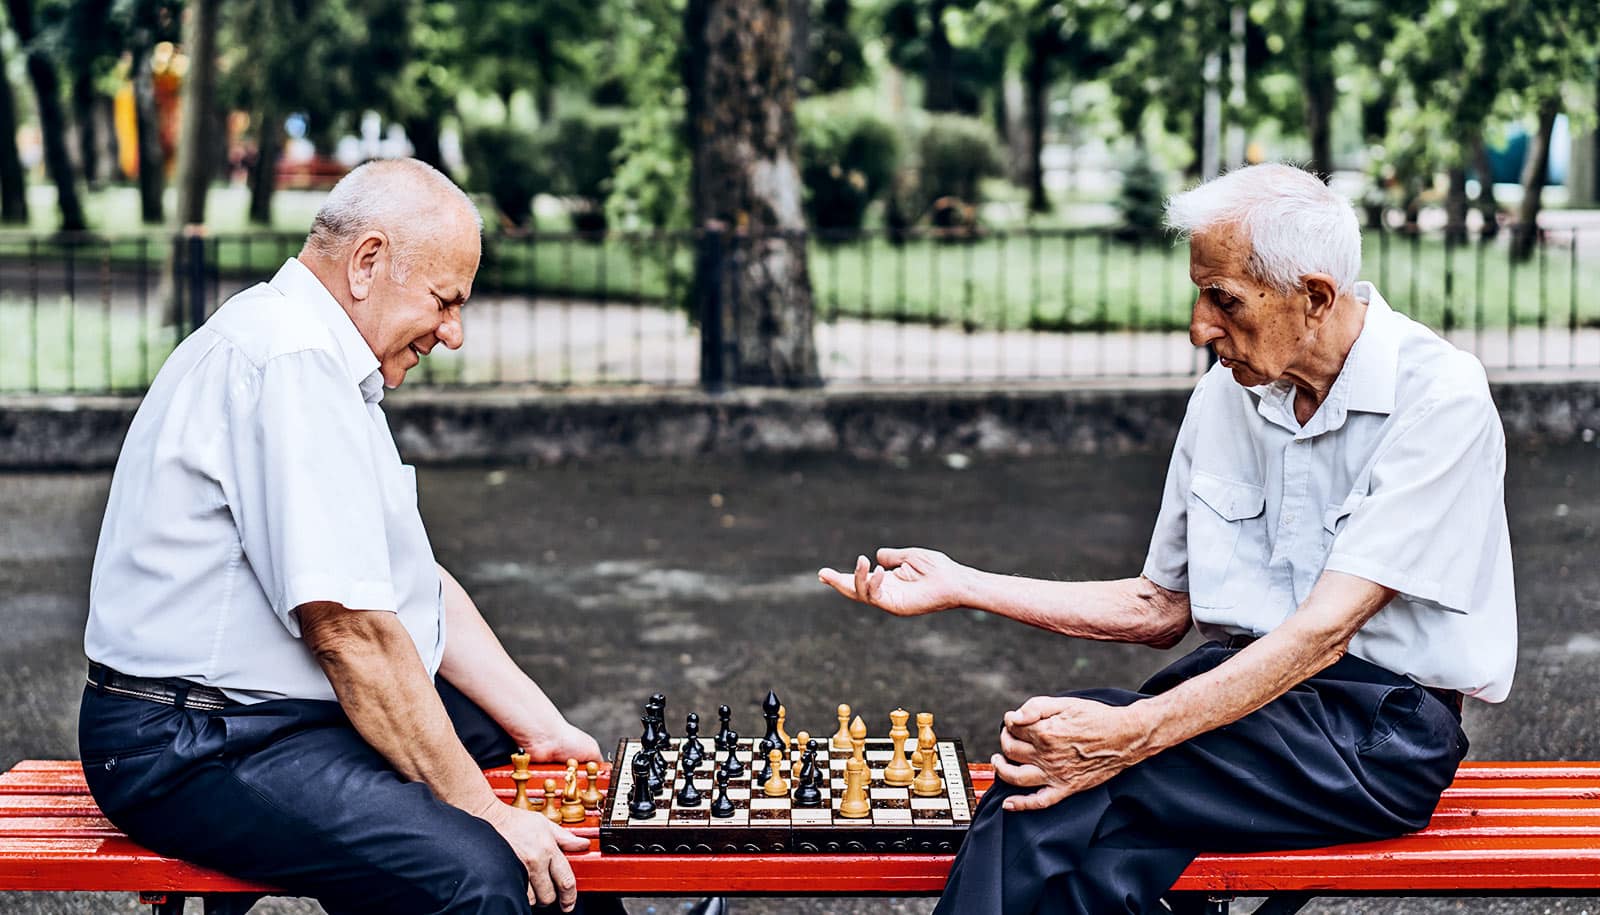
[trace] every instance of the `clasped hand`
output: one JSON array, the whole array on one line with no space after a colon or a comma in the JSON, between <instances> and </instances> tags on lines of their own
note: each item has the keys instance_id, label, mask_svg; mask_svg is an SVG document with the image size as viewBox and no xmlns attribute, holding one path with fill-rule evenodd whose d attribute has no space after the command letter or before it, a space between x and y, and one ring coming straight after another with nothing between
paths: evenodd
<instances>
[{"instance_id":1,"label":"clasped hand","mask_svg":"<svg viewBox=\"0 0 1600 915\"><path fill-rule=\"evenodd\" d=\"M997 777L1012 785L1038 790L1006 798L1004 806L1008 812L1045 809L1071 795L1095 787L1156 752L1150 741L1150 734L1136 706L1116 707L1089 700L1066 697L1034 697L1017 709L1006 713L1000 737L1001 753L992 757Z\"/></svg>"}]
</instances>

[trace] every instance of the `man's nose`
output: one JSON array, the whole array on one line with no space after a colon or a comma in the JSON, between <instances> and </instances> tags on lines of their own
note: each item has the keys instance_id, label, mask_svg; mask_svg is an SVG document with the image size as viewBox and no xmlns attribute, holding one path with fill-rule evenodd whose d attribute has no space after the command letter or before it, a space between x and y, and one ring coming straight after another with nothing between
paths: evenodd
<instances>
[{"instance_id":1,"label":"man's nose","mask_svg":"<svg viewBox=\"0 0 1600 915\"><path fill-rule=\"evenodd\" d=\"M1197 299L1192 311L1189 333L1191 344L1196 347L1206 346L1225 335L1217 320L1214 311L1206 301L1204 295Z\"/></svg>"},{"instance_id":2,"label":"man's nose","mask_svg":"<svg viewBox=\"0 0 1600 915\"><path fill-rule=\"evenodd\" d=\"M436 330L436 335L441 343L451 350L459 349L464 344L464 325L459 307L451 308L448 316Z\"/></svg>"}]
</instances>

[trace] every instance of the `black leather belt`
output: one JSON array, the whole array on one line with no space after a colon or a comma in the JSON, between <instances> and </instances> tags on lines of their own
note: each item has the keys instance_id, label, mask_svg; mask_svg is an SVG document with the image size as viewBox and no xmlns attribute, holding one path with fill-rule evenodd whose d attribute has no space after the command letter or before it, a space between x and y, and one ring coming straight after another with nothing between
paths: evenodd
<instances>
[{"instance_id":1,"label":"black leather belt","mask_svg":"<svg viewBox=\"0 0 1600 915\"><path fill-rule=\"evenodd\" d=\"M1462 714L1464 697L1460 691L1423 686L1424 690L1431 694L1456 713L1458 717ZM1229 636L1225 645L1228 649L1233 650L1241 649L1258 640L1259 637L1253 635L1236 634Z\"/></svg>"},{"instance_id":2,"label":"black leather belt","mask_svg":"<svg viewBox=\"0 0 1600 915\"><path fill-rule=\"evenodd\" d=\"M178 678L149 678L126 675L95 662L90 662L86 681L89 686L104 693L155 702L183 709L217 711L240 704L229 699L218 689L197 684Z\"/></svg>"}]
</instances>

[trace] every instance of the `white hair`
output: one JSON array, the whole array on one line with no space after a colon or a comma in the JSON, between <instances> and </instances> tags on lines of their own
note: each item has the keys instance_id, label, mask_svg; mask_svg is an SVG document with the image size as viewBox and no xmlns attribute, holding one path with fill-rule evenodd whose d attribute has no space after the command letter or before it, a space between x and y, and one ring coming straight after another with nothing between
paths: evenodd
<instances>
[{"instance_id":1,"label":"white hair","mask_svg":"<svg viewBox=\"0 0 1600 915\"><path fill-rule=\"evenodd\" d=\"M340 258L367 231L382 231L392 247L391 272L395 280L403 284L419 253L437 246L455 225L454 220L439 217L450 204L458 204L464 213L470 213L481 236L483 225L481 216L467 195L440 171L417 159L372 160L355 168L334 185L316 215L305 243L307 248L328 258Z\"/></svg>"},{"instance_id":2,"label":"white hair","mask_svg":"<svg viewBox=\"0 0 1600 915\"><path fill-rule=\"evenodd\" d=\"M1358 279L1361 260L1361 241L1359 224L1350 203L1309 172L1290 165L1268 163L1238 169L1167 199L1166 224L1187 238L1221 225L1235 225L1247 234L1251 250L1247 264L1253 278L1285 293L1301 288L1303 277L1317 272L1331 275L1340 294L1350 289Z\"/></svg>"}]
</instances>

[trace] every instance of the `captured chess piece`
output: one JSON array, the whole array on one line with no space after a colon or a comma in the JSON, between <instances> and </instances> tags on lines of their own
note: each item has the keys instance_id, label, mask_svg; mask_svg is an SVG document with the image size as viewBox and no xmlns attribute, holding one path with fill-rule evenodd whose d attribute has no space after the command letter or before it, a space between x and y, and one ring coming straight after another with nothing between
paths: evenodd
<instances>
[{"instance_id":1,"label":"captured chess piece","mask_svg":"<svg viewBox=\"0 0 1600 915\"><path fill-rule=\"evenodd\" d=\"M883 780L886 785L897 787L905 787L910 785L915 777L905 754L905 744L909 736L909 731L906 726L910 714L903 709L895 709L890 715L892 726L890 732L892 747L891 758L884 771Z\"/></svg>"},{"instance_id":2,"label":"captured chess piece","mask_svg":"<svg viewBox=\"0 0 1600 915\"><path fill-rule=\"evenodd\" d=\"M710 807L710 815L715 818L729 818L735 815L736 808L729 796L728 787L730 778L726 771L720 770L716 772L715 779L717 787L717 795Z\"/></svg>"},{"instance_id":3,"label":"captured chess piece","mask_svg":"<svg viewBox=\"0 0 1600 915\"><path fill-rule=\"evenodd\" d=\"M840 815L845 818L856 819L866 818L872 813L867 787L870 776L865 761L854 757L847 762L846 771L846 786L839 810Z\"/></svg>"},{"instance_id":4,"label":"captured chess piece","mask_svg":"<svg viewBox=\"0 0 1600 915\"><path fill-rule=\"evenodd\" d=\"M585 816L585 811L580 798L577 782L577 768L578 764L576 759L569 759L564 791L562 795L563 803L560 809L561 822L565 824L583 823Z\"/></svg>"},{"instance_id":5,"label":"captured chess piece","mask_svg":"<svg viewBox=\"0 0 1600 915\"><path fill-rule=\"evenodd\" d=\"M703 797L695 784L695 777L698 766L697 762L686 756L682 758L682 786L675 797L679 806L689 808L698 807Z\"/></svg>"},{"instance_id":6,"label":"captured chess piece","mask_svg":"<svg viewBox=\"0 0 1600 915\"><path fill-rule=\"evenodd\" d=\"M738 732L730 731L730 737L726 751L726 758L719 769L731 778L742 776L744 772L743 762L738 758Z\"/></svg>"},{"instance_id":7,"label":"captured chess piece","mask_svg":"<svg viewBox=\"0 0 1600 915\"><path fill-rule=\"evenodd\" d=\"M553 778L546 778L543 783L544 793L544 804L541 811L546 818L553 822L558 823L562 821L562 793L558 786L557 780Z\"/></svg>"},{"instance_id":8,"label":"captured chess piece","mask_svg":"<svg viewBox=\"0 0 1600 915\"><path fill-rule=\"evenodd\" d=\"M533 806L527 794L527 782L532 776L529 770L531 756L519 747L517 751L511 755L514 770L510 776L515 786L515 794L513 806L525 810L532 810Z\"/></svg>"},{"instance_id":9,"label":"captured chess piece","mask_svg":"<svg viewBox=\"0 0 1600 915\"><path fill-rule=\"evenodd\" d=\"M629 814L631 819L650 819L655 816L656 806L650 784L652 765L650 761L642 752L634 756L632 763L632 772L633 782L629 806ZM554 781L549 779L549 791L554 792Z\"/></svg>"},{"instance_id":10,"label":"captured chess piece","mask_svg":"<svg viewBox=\"0 0 1600 915\"><path fill-rule=\"evenodd\" d=\"M595 761L590 761L584 766L587 777L585 790L581 794L581 799L584 806L589 809L598 810L603 801L603 797L598 787L599 775L599 763Z\"/></svg>"},{"instance_id":11,"label":"captured chess piece","mask_svg":"<svg viewBox=\"0 0 1600 915\"><path fill-rule=\"evenodd\" d=\"M792 739L791 750L795 754L791 769L791 779L799 780L803 758L803 754L810 742L809 732L801 731Z\"/></svg>"},{"instance_id":12,"label":"captured chess piece","mask_svg":"<svg viewBox=\"0 0 1600 915\"><path fill-rule=\"evenodd\" d=\"M766 796L771 797L782 797L787 795L789 791L789 785L783 776L782 751L776 748L768 752L771 776L766 781L763 789Z\"/></svg>"},{"instance_id":13,"label":"captured chess piece","mask_svg":"<svg viewBox=\"0 0 1600 915\"><path fill-rule=\"evenodd\" d=\"M851 707L847 704L840 704L837 708L838 729L831 738L831 747L840 750L847 750L851 749L849 729L848 725L851 713Z\"/></svg>"}]
</instances>

